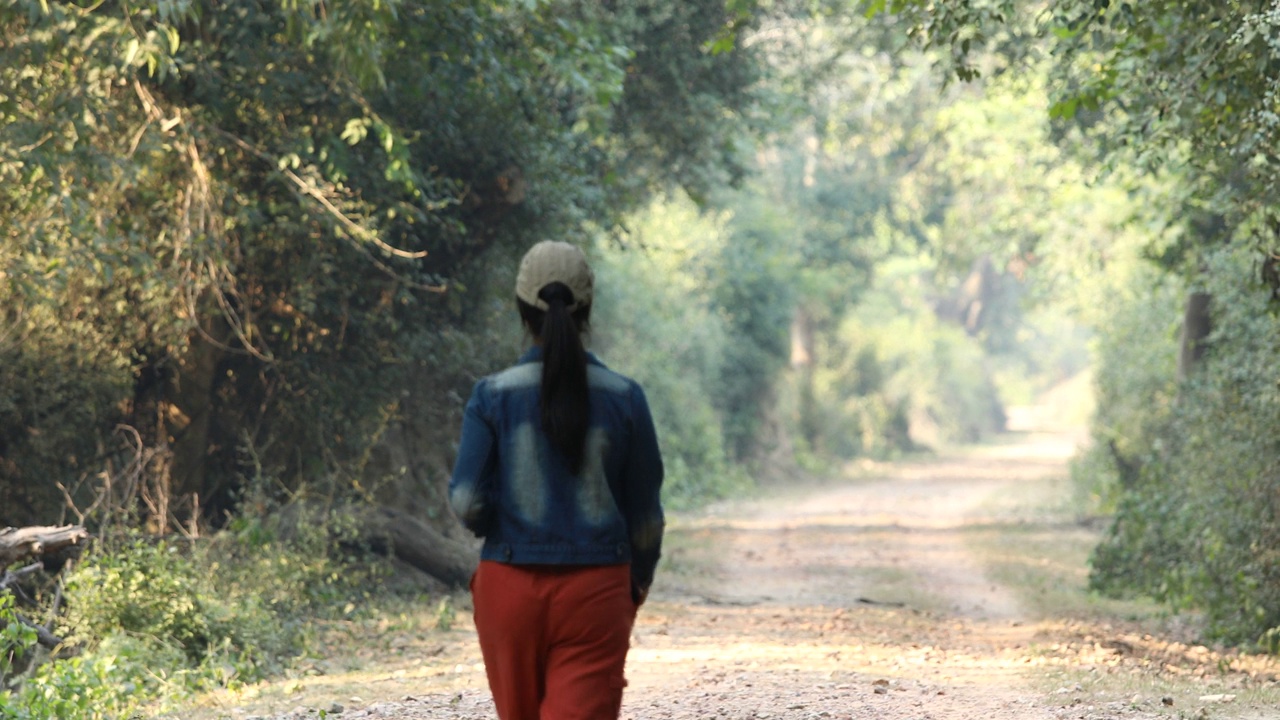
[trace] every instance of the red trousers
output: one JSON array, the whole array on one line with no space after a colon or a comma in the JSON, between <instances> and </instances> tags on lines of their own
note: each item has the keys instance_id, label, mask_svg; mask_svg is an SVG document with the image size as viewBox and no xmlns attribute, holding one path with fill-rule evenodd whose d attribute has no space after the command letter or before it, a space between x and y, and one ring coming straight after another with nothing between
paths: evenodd
<instances>
[{"instance_id":1,"label":"red trousers","mask_svg":"<svg viewBox=\"0 0 1280 720\"><path fill-rule=\"evenodd\" d=\"M475 621L490 686L500 720L615 720L619 716L625 679L624 665L637 609L630 596L630 565L586 566L518 566L482 560L471 584Z\"/></svg>"}]
</instances>

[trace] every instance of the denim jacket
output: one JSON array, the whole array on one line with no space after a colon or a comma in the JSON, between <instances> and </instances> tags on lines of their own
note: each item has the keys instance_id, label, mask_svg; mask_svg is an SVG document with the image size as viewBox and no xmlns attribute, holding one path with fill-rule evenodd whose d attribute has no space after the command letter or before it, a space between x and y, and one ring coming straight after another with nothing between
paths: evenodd
<instances>
[{"instance_id":1,"label":"denim jacket","mask_svg":"<svg viewBox=\"0 0 1280 720\"><path fill-rule=\"evenodd\" d=\"M481 553L482 559L514 564L596 565L630 563L634 588L645 591L650 585L659 556L665 520L659 498L664 470L650 411L642 388L633 380L611 371L588 352L590 419L582 471L575 477L540 428L541 347L533 347L514 366L478 381L466 406L458 455L449 489L450 504L463 525L485 540Z\"/></svg>"}]
</instances>

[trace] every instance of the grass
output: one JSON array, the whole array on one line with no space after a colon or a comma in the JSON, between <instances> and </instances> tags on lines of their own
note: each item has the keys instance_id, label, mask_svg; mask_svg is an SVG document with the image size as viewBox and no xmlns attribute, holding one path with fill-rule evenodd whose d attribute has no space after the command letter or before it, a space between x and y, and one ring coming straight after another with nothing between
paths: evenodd
<instances>
[{"instance_id":1,"label":"grass","mask_svg":"<svg viewBox=\"0 0 1280 720\"><path fill-rule=\"evenodd\" d=\"M1275 708L1280 706L1280 684L1273 679L1280 670L1275 658L1228 649L1203 647L1196 642L1197 622L1193 614L1176 615L1152 601L1106 598L1088 589L1088 560L1103 531L1099 524L1078 521L1084 514L1066 477L1022 485L1015 491L990 498L986 510L1009 521L1000 525L975 528L965 536L969 549L978 557L990 579L1013 591L1025 610L1040 621L1042 641L1033 649L1050 668L1029 678L1042 690L1067 705L1076 702L1110 706L1118 712L1137 711L1168 718L1215 718L1245 720L1275 717ZM1235 695L1229 703L1201 699L1217 695Z\"/></svg>"},{"instance_id":2,"label":"grass","mask_svg":"<svg viewBox=\"0 0 1280 720\"><path fill-rule=\"evenodd\" d=\"M429 692L448 692L484 686L483 668L470 619L470 598L466 593L410 595L384 594L347 619L315 622L307 654L297 659L283 676L232 690L220 690L199 695L175 710L152 717L165 720L223 720L258 715L275 715L301 708L329 711L335 705L347 706L394 700Z\"/></svg>"},{"instance_id":3,"label":"grass","mask_svg":"<svg viewBox=\"0 0 1280 720\"><path fill-rule=\"evenodd\" d=\"M1103 597L1088 590L1088 557L1097 541L1097 532L1083 527L1032 525L1012 526L973 533L969 540L971 546L981 557L990 579L1014 590L1023 607L1039 618L1065 618L1081 620L1123 619L1127 621L1146 621L1162 616L1164 611L1153 603L1139 600L1120 600Z\"/></svg>"}]
</instances>

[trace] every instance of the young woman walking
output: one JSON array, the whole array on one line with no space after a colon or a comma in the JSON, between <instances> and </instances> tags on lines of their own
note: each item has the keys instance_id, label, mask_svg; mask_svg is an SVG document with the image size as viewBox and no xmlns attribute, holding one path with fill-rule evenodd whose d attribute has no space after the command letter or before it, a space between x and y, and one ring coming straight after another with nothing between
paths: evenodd
<instances>
[{"instance_id":1,"label":"young woman walking","mask_svg":"<svg viewBox=\"0 0 1280 720\"><path fill-rule=\"evenodd\" d=\"M582 251L568 243L547 241L535 245L522 259L516 283L517 311L534 344L514 366L478 381L466 406L457 461L450 485L450 503L463 524L485 540L478 569L471 582L475 621L491 690L500 720L605 720L618 718L625 683L623 671L635 614L646 597L659 556L664 524L659 498L663 466L648 405L640 385L606 367L582 345L593 301L594 276Z\"/></svg>"}]
</instances>

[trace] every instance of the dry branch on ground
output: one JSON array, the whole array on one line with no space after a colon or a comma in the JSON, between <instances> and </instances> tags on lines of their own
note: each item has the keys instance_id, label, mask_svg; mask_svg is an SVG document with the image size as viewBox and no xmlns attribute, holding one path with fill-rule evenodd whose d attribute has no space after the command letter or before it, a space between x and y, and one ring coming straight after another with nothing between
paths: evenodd
<instances>
[{"instance_id":1,"label":"dry branch on ground","mask_svg":"<svg viewBox=\"0 0 1280 720\"><path fill-rule=\"evenodd\" d=\"M67 557L78 553L91 536L83 526L67 525L63 526L36 526L21 528L5 528L0 531L0 593L15 593L20 600L26 598L18 584L24 578L50 566L61 568ZM52 633L52 623L48 626L43 626L18 613L16 618L18 622L35 630L40 645L51 649L63 645L63 639ZM37 561L14 571L8 569L11 565L28 560Z\"/></svg>"},{"instance_id":2,"label":"dry branch on ground","mask_svg":"<svg viewBox=\"0 0 1280 720\"><path fill-rule=\"evenodd\" d=\"M21 528L5 528L0 531L0 568L6 568L18 562L32 558L41 558L54 555L68 549L82 547L90 535L83 526L67 525L65 526L37 526Z\"/></svg>"}]
</instances>

